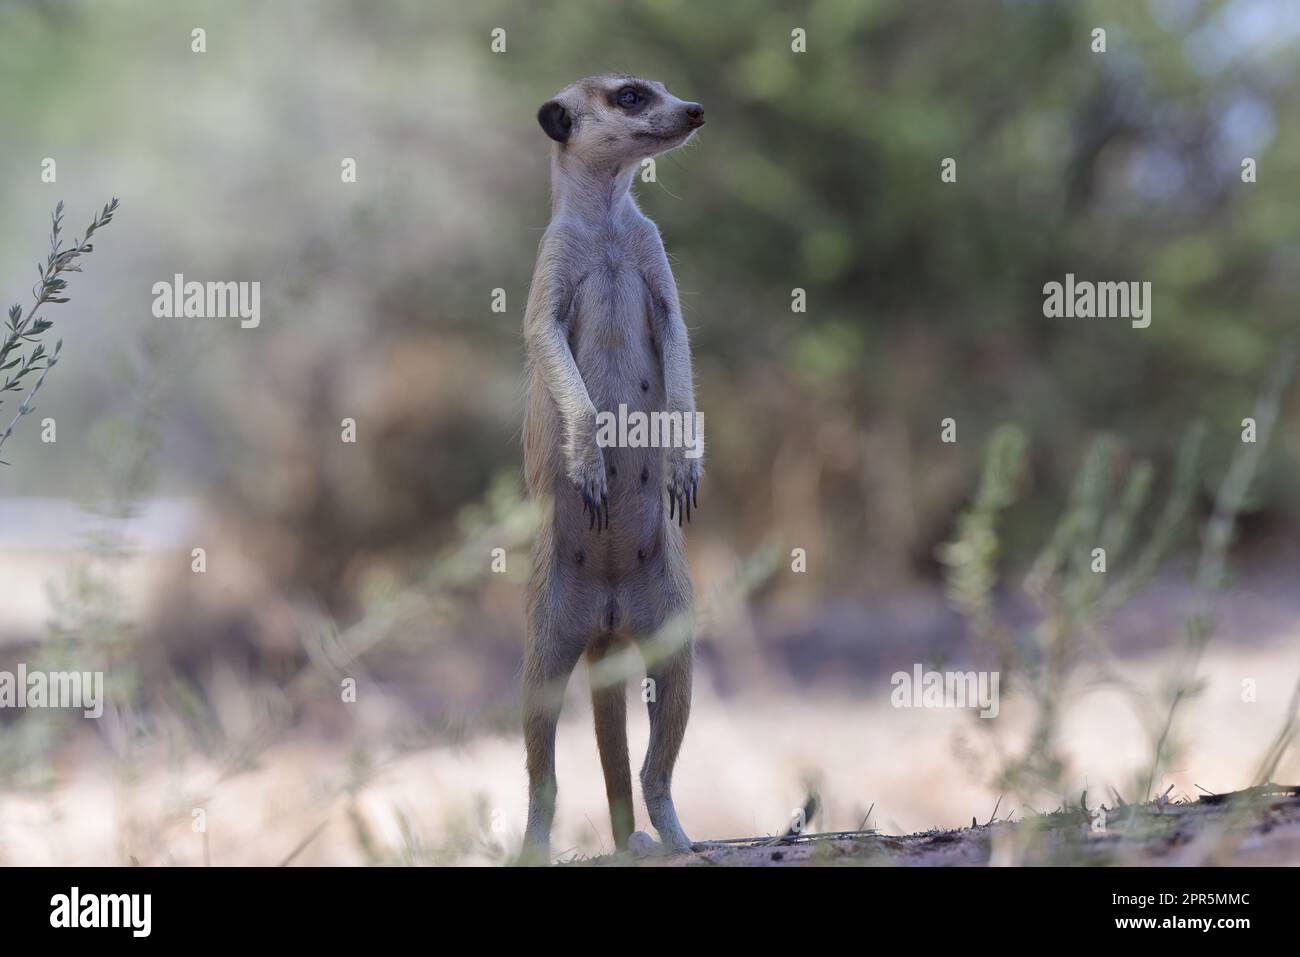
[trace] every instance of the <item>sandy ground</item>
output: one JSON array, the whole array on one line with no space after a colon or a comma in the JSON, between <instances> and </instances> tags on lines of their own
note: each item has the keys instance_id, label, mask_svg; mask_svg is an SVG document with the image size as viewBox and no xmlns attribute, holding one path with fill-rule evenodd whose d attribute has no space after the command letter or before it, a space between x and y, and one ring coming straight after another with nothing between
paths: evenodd
<instances>
[{"instance_id":1,"label":"sandy ground","mask_svg":"<svg viewBox=\"0 0 1300 957\"><path fill-rule=\"evenodd\" d=\"M111 713L101 722L80 723L55 752L43 784L0 788L0 864L236 864L497 863L516 850L526 808L522 742L517 735L483 730L410 736L411 701L364 691L334 722L277 732L245 685L234 677L212 690L226 743L205 756L186 738L158 732L133 740ZM716 661L733 670L723 683L703 655L696 681L693 714L674 782L679 812L688 833L698 841L774 834L783 831L812 781L822 800L813 831L856 830L866 819L884 835L906 835L988 821L1001 795L989 784L998 763L993 743L1013 750L1024 735L1029 715L1013 695L1003 694L1000 717L984 721L969 711L891 708L887 662L925 660L926 647L911 647L932 625L911 632L888 619L864 617L836 623L839 645L823 641L778 647L794 633L776 619L762 624L770 631L716 644ZM1222 632L1200 667L1205 691L1186 707L1177 730L1184 749L1152 791L1188 795L1236 790L1251 784L1261 757L1277 733L1300 672L1300 611L1291 582L1281 571L1275 582L1256 575L1223 606ZM0 635L39 637L50 612L47 590L93 523L66 502L0 500L0 578L9 588ZM1140 799L1135 782L1149 760L1152 746L1129 701L1112 690L1075 689L1066 704L1061 736L1068 759L1066 795L1044 796L1040 811L1089 792L1094 805L1116 787L1128 802ZM613 849L584 673L580 668L570 688L556 752L561 789L552 849L562 858L593 857ZM1187 598L1156 589L1124 619L1125 677L1145 688L1159 688L1168 667L1168 623ZM158 553L185 544L193 510L183 502L158 502L128 528L143 554L124 574L128 594L149 595L166 558ZM629 734L634 763L639 763L647 736L645 711L632 702ZM1300 754L1294 746L1274 776L1280 782L1300 782ZM808 655L826 648L876 654L876 660ZM1022 819L1033 812L1004 797L997 816ZM790 679L799 666L829 671L815 681ZM0 723L0 746L12 743L17 723ZM643 807L637 806L637 827L650 827ZM743 674L747 647L756 664ZM1254 684L1254 701L1242 692L1246 681Z\"/></svg>"},{"instance_id":2,"label":"sandy ground","mask_svg":"<svg viewBox=\"0 0 1300 957\"><path fill-rule=\"evenodd\" d=\"M312 733L290 733L261 753L252 769L233 772L208 759L149 750L124 762L106 747L111 734L81 734L76 747L61 750L49 789L0 792L0 864L232 864L494 863L518 841L526 804L521 742L515 735L489 734L383 757L383 747L369 748L380 759L366 776L356 774L357 744L380 739L392 703L358 701L356 733L332 742ZM999 796L982 782L988 771L988 736L970 711L893 709L885 678L858 697L753 696L720 700L702 681L674 785L680 816L696 841L778 833L804 799L804 779L815 778L824 803L813 830L855 830L874 804L870 825L894 835L987 822ZM1188 744L1177 767L1157 784L1181 795L1246 787L1283 714L1300 666L1293 655L1283 666L1277 647L1206 657L1204 694L1187 712L1181 735ZM1135 777L1150 749L1128 705L1110 691L1079 695L1065 715L1072 792L1105 797L1113 785L1132 802ZM580 676L572 685L556 753L561 787L553 847L558 857L595 856L612 850L585 683ZM1013 699L1004 698L997 733L1011 742L1023 728L1025 715ZM646 721L640 707L632 709L630 735L635 762L645 747ZM1130 677L1154 687L1160 673L1153 662L1132 664ZM1300 780L1300 757L1292 752L1274 777L1281 782ZM1023 818L1029 811L1005 800L997 816ZM1256 701L1242 701L1241 681L1258 681ZM637 808L637 826L649 826L642 806Z\"/></svg>"},{"instance_id":3,"label":"sandy ground","mask_svg":"<svg viewBox=\"0 0 1300 957\"><path fill-rule=\"evenodd\" d=\"M1071 808L1016 822L996 821L958 829L936 829L904 836L810 834L795 838L697 849L694 853L668 856L617 854L577 862L586 866L721 866L726 867L853 866L983 866L1052 865L1193 866L1207 864L1238 866L1300 866L1300 798L1291 787L1284 793L1242 794L1221 800L1205 797L1179 803L1157 800L1142 806Z\"/></svg>"}]
</instances>

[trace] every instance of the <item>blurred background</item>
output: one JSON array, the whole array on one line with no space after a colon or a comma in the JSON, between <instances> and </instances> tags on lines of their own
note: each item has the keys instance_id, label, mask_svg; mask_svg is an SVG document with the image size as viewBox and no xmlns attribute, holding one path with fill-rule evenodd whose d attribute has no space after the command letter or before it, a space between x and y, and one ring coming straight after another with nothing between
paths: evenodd
<instances>
[{"instance_id":1,"label":"blurred background","mask_svg":"<svg viewBox=\"0 0 1300 957\"><path fill-rule=\"evenodd\" d=\"M805 3L199 2L0 2L0 291L26 307L56 201L76 236L112 195L122 206L48 316L65 349L0 465L0 667L104 669L110 702L99 722L55 712L0 711L0 863L482 863L502 860L521 832L527 797L516 699L533 513L521 495L522 309L548 208L548 143L534 120L538 105L577 76L613 70L647 76L706 106L708 125L636 192L662 230L681 291L710 446L698 513L686 536L701 614L695 708L675 784L684 825L695 839L770 833L815 789L823 796L816 828L909 831L986 819L996 803L1041 810L1113 787L1128 799L1299 778L1293 690L1300 675L1300 398L1285 382L1300 270L1300 7L1289 0L811 0ZM581 670L561 723L556 851L596 855L612 843ZM892 709L890 674L914 666L1002 669L1002 714ZM1082 279L1151 282L1152 324L1043 317L1043 285L1070 272ZM153 318L153 285L178 273L197 281L260 281L261 321ZM1112 543L1105 587L1078 567L1099 540ZM1242 418L1277 419L1255 447L1241 442ZM645 750L645 715L631 707L633 763ZM356 443L340 441L342 419L356 420Z\"/></svg>"}]
</instances>

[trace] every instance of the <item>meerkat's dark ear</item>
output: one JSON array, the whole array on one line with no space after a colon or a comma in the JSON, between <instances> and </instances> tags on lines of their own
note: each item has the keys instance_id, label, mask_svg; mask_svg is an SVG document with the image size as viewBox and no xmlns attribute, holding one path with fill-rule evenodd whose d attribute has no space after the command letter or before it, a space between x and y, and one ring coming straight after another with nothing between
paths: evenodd
<instances>
[{"instance_id":1,"label":"meerkat's dark ear","mask_svg":"<svg viewBox=\"0 0 1300 957\"><path fill-rule=\"evenodd\" d=\"M567 141L572 127L572 117L568 110L558 101L552 100L543 104L540 108L537 115L540 126L549 137L558 142L563 143Z\"/></svg>"}]
</instances>

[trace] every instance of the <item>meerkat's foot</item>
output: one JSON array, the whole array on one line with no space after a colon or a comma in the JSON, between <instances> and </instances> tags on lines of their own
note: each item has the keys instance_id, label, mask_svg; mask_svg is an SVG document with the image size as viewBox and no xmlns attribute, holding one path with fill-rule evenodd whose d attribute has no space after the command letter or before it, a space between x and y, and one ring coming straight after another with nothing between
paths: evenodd
<instances>
[{"instance_id":1,"label":"meerkat's foot","mask_svg":"<svg viewBox=\"0 0 1300 957\"><path fill-rule=\"evenodd\" d=\"M692 842L678 826L676 833L669 836L660 831L660 836L663 840L664 853L673 854L691 853L692 849Z\"/></svg>"},{"instance_id":2,"label":"meerkat's foot","mask_svg":"<svg viewBox=\"0 0 1300 957\"><path fill-rule=\"evenodd\" d=\"M629 835L627 843L627 851L634 857L640 859L656 855L662 851L662 845L644 831L636 831Z\"/></svg>"},{"instance_id":3,"label":"meerkat's foot","mask_svg":"<svg viewBox=\"0 0 1300 957\"><path fill-rule=\"evenodd\" d=\"M691 852L692 842L682 829L670 797L647 796L647 807L651 820L666 853L673 854Z\"/></svg>"},{"instance_id":4,"label":"meerkat's foot","mask_svg":"<svg viewBox=\"0 0 1300 957\"><path fill-rule=\"evenodd\" d=\"M549 842L541 843L526 839L523 844L516 861L517 866L548 866L551 862Z\"/></svg>"},{"instance_id":5,"label":"meerkat's foot","mask_svg":"<svg viewBox=\"0 0 1300 957\"><path fill-rule=\"evenodd\" d=\"M679 834L681 843L662 843L656 840L644 831L635 831L628 837L627 850L634 858L641 859L658 856L668 856L692 851L691 842L683 834Z\"/></svg>"}]
</instances>

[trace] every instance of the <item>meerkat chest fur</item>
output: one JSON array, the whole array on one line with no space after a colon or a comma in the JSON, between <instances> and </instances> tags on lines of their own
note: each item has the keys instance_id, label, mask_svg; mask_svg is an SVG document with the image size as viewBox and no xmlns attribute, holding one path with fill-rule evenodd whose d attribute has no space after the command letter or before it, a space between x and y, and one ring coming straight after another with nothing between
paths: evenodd
<instances>
[{"instance_id":1,"label":"meerkat chest fur","mask_svg":"<svg viewBox=\"0 0 1300 957\"><path fill-rule=\"evenodd\" d=\"M622 223L608 223L598 229L579 231L588 247L574 271L572 306L566 320L568 342L593 404L600 411L617 412L620 406L639 411L663 410L665 403L663 370L657 348L653 294L646 280L646 266L665 254L656 229L633 208Z\"/></svg>"},{"instance_id":2,"label":"meerkat chest fur","mask_svg":"<svg viewBox=\"0 0 1300 957\"><path fill-rule=\"evenodd\" d=\"M566 342L594 410L602 421L648 421L654 413L667 413L667 393L658 329L667 318L656 307L656 295L646 275L660 262L667 282L672 282L658 230L636 207L628 192L603 221L594 223L561 216L554 225L569 237L571 260L566 266L570 301L560 321ZM579 508L580 501L572 496L568 469L559 461L551 477L560 501L569 505L557 509L556 538L563 555L581 556L576 573L614 578L632 573L661 551L659 527L663 509L664 448L649 441L627 443L628 435L613 435L616 440L601 446L606 483L602 508L619 517L603 534L591 535L591 516Z\"/></svg>"}]
</instances>

